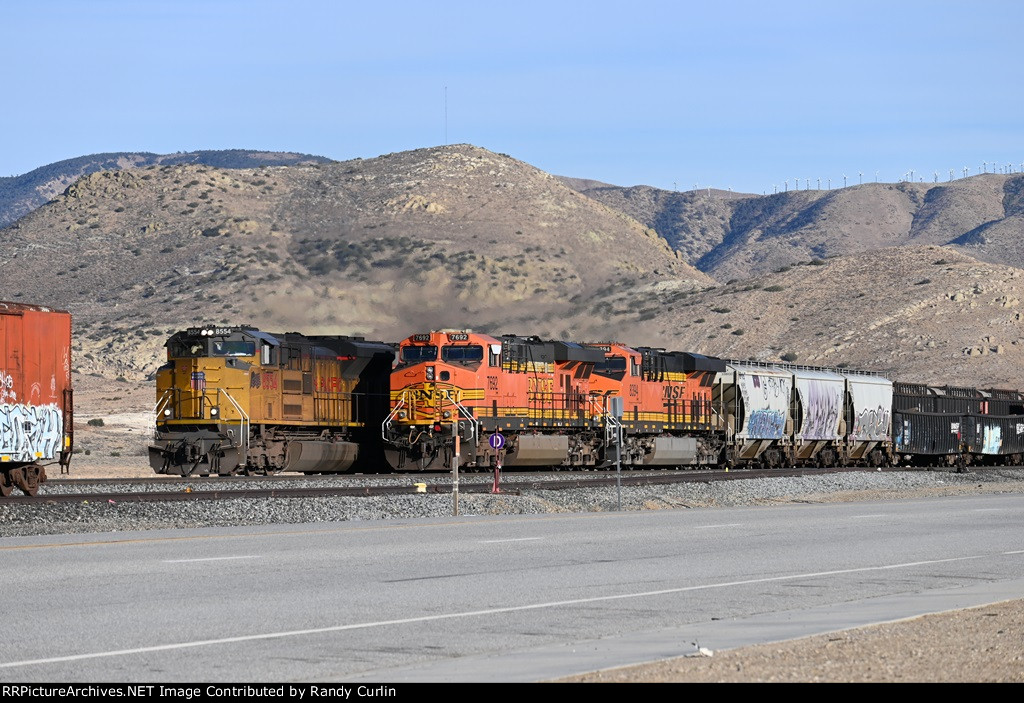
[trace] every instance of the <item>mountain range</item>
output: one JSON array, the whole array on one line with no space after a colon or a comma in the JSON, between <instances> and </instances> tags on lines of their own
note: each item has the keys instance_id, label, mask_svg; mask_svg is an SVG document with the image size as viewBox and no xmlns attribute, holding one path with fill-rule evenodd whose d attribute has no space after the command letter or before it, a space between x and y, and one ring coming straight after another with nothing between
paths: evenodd
<instances>
[{"instance_id":1,"label":"mountain range","mask_svg":"<svg viewBox=\"0 0 1024 703\"><path fill-rule=\"evenodd\" d=\"M678 192L555 176L508 156L470 145L450 145L340 162L307 155L236 151L170 155L106 154L56 163L12 180L0 178L0 257L0 298L67 308L74 314L76 372L142 382L161 363L165 338L182 327L203 323L252 324L266 330L347 333L394 341L421 330L453 327L594 341L616 340L731 357L863 368L919 382L1024 387L1018 375L1024 343L1020 320L1024 258L1021 248L1023 175L984 174L946 183L871 183L830 190L800 190L761 196L710 190Z\"/></svg>"}]
</instances>

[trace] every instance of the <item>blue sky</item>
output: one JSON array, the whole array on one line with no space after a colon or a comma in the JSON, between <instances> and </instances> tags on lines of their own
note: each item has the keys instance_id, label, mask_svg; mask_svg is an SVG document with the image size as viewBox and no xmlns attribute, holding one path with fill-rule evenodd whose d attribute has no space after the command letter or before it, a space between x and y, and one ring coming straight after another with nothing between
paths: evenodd
<instances>
[{"instance_id":1,"label":"blue sky","mask_svg":"<svg viewBox=\"0 0 1024 703\"><path fill-rule=\"evenodd\" d=\"M756 193L811 187L875 180L896 181L910 172L927 181L1011 165L1018 172L1024 162L1024 101L1020 68L1024 2L928 0L833 2L531 2L409 2L233 1L11 0L0 7L0 60L5 68L0 116L0 176L20 174L55 161L98 152L243 148L312 153L342 160L451 143L470 143L523 160L553 174L682 190L707 186Z\"/></svg>"}]
</instances>

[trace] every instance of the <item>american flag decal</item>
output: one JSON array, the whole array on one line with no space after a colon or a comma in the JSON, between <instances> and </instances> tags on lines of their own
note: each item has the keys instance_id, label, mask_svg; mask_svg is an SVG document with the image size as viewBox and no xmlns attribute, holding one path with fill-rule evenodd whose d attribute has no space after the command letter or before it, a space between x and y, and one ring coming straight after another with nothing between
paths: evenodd
<instances>
[{"instance_id":1,"label":"american flag decal","mask_svg":"<svg viewBox=\"0 0 1024 703\"><path fill-rule=\"evenodd\" d=\"M197 391L204 392L206 388L205 372L191 372L191 389Z\"/></svg>"}]
</instances>

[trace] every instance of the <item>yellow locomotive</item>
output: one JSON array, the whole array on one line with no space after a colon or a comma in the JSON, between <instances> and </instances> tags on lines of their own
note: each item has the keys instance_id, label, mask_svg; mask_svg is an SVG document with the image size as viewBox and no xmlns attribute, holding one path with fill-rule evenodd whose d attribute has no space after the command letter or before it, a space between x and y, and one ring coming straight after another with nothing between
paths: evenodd
<instances>
[{"instance_id":1,"label":"yellow locomotive","mask_svg":"<svg viewBox=\"0 0 1024 703\"><path fill-rule=\"evenodd\" d=\"M186 329L171 336L166 344L168 360L157 372L155 442L149 447L150 463L156 473L178 475L221 475L280 472L327 473L388 470L380 444L379 429L389 410L389 378L394 352L390 345L347 336L309 336L296 333L270 334L248 326L226 327L209 326Z\"/></svg>"}]
</instances>

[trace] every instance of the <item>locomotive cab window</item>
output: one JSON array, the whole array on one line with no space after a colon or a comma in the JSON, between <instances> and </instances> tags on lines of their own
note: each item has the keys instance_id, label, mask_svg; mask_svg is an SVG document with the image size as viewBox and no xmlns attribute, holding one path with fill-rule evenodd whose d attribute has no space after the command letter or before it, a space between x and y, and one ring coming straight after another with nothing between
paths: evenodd
<instances>
[{"instance_id":1,"label":"locomotive cab window","mask_svg":"<svg viewBox=\"0 0 1024 703\"><path fill-rule=\"evenodd\" d=\"M442 360L446 361L465 362L471 362L482 361L483 357L483 347L479 345L456 346L448 345L442 348Z\"/></svg>"},{"instance_id":2,"label":"locomotive cab window","mask_svg":"<svg viewBox=\"0 0 1024 703\"><path fill-rule=\"evenodd\" d=\"M433 345L424 345L422 346L407 346L402 348L400 356L402 362L409 364L427 361L433 361L437 359L437 347Z\"/></svg>"},{"instance_id":3,"label":"locomotive cab window","mask_svg":"<svg viewBox=\"0 0 1024 703\"><path fill-rule=\"evenodd\" d=\"M169 354L170 358L194 358L206 356L206 340L199 338L183 338L172 342L169 347Z\"/></svg>"},{"instance_id":4,"label":"locomotive cab window","mask_svg":"<svg viewBox=\"0 0 1024 703\"><path fill-rule=\"evenodd\" d=\"M251 356L255 355L255 343L250 341L241 341L220 340L212 342L212 356L227 356L236 357Z\"/></svg>"},{"instance_id":5,"label":"locomotive cab window","mask_svg":"<svg viewBox=\"0 0 1024 703\"><path fill-rule=\"evenodd\" d=\"M621 356L608 357L594 365L594 372L600 375L608 376L612 376L616 374L624 374L626 369L626 359Z\"/></svg>"},{"instance_id":6,"label":"locomotive cab window","mask_svg":"<svg viewBox=\"0 0 1024 703\"><path fill-rule=\"evenodd\" d=\"M261 344L261 365L275 365L277 362L276 348L265 342Z\"/></svg>"}]
</instances>

